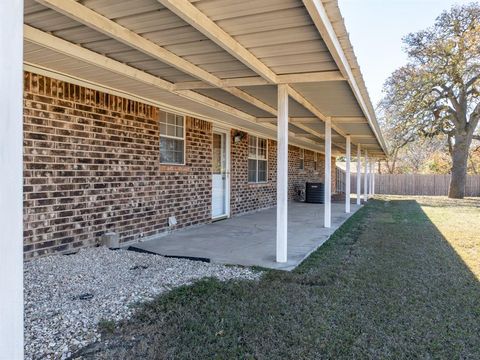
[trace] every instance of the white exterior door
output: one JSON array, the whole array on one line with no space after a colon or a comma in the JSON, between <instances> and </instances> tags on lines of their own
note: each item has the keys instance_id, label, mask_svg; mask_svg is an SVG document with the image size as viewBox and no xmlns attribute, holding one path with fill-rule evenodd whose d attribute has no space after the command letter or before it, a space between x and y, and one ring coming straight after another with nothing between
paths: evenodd
<instances>
[{"instance_id":1,"label":"white exterior door","mask_svg":"<svg viewBox=\"0 0 480 360\"><path fill-rule=\"evenodd\" d=\"M216 219L230 216L229 215L229 203L228 198L229 194L229 176L228 139L227 132L219 131L214 131L213 136L212 172L212 218Z\"/></svg>"}]
</instances>

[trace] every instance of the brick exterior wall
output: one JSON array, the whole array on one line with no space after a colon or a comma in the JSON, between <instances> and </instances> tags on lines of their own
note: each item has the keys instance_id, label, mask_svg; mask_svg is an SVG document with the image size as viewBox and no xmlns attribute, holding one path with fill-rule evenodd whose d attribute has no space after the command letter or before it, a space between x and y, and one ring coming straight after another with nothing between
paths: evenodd
<instances>
[{"instance_id":1,"label":"brick exterior wall","mask_svg":"<svg viewBox=\"0 0 480 360\"><path fill-rule=\"evenodd\" d=\"M159 125L157 108L129 100L32 74L25 73L24 119L24 249L26 258L53 252L65 252L79 247L94 245L105 231L114 231L120 234L121 241L128 241L167 230L169 216L177 216L178 228L208 222L211 217L211 159L212 125L205 121L186 118L186 166L163 166L159 164Z\"/></svg>"},{"instance_id":2,"label":"brick exterior wall","mask_svg":"<svg viewBox=\"0 0 480 360\"><path fill-rule=\"evenodd\" d=\"M186 117L186 166L167 166L159 164L159 108L43 76L25 72L24 91L24 250L26 259L56 252L70 252L79 248L97 244L100 236L108 231L118 232L122 243L164 232L168 229L168 216L176 216L179 228L211 222L212 124L207 121ZM234 142L232 129L231 154L231 214L236 215L274 206L276 198L276 142L268 139L268 184L249 184L247 180L248 158L248 135L239 143ZM319 153L317 174L313 169L313 152L305 150L305 171L299 171L299 148L289 146L289 197L294 198L296 188L308 181L323 180L323 158Z\"/></svg>"},{"instance_id":3,"label":"brick exterior wall","mask_svg":"<svg viewBox=\"0 0 480 360\"><path fill-rule=\"evenodd\" d=\"M231 167L231 213L234 215L251 212L270 207L275 206L276 202L276 174L277 154L276 141L272 140L268 140L268 182L255 184L248 183L248 136L244 136L241 142L235 143L234 138L235 130L232 130L231 153L232 162ZM315 170L314 163L314 153L308 150L304 150L304 169L300 171L300 148L295 146L289 145L288 151L289 165L288 163L289 181L289 199L292 200L297 197L297 191L304 188L306 182L322 182L324 178L324 155L318 154L317 170ZM335 190L335 158L332 158L332 194Z\"/></svg>"}]
</instances>

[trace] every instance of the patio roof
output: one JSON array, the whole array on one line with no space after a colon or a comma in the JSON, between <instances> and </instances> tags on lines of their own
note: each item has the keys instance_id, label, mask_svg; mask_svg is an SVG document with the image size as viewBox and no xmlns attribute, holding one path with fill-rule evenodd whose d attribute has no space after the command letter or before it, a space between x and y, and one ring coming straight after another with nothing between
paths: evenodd
<instances>
[{"instance_id":1,"label":"patio roof","mask_svg":"<svg viewBox=\"0 0 480 360\"><path fill-rule=\"evenodd\" d=\"M336 1L292 0L233 1L229 0L144 0L128 1L106 0L26 0L24 14L24 61L26 69L74 79L140 99L182 113L228 124L276 139L277 105L277 84L288 84L290 143L324 153L324 121L331 121L333 154L344 154L346 135L350 135L352 144L358 144L372 156L384 157L385 145Z\"/></svg>"}]
</instances>

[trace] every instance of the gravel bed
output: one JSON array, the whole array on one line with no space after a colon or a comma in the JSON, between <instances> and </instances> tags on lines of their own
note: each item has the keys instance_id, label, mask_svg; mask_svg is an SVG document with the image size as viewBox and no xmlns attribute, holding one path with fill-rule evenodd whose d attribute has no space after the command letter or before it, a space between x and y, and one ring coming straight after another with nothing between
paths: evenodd
<instances>
[{"instance_id":1,"label":"gravel bed","mask_svg":"<svg viewBox=\"0 0 480 360\"><path fill-rule=\"evenodd\" d=\"M261 275L246 268L234 267L183 259L168 258L160 256L121 250L114 251L101 247L82 250L73 255L56 255L33 260L25 263L24 267L25 309L25 354L27 359L66 359L71 353L101 338L97 330L97 323L103 319L116 321L130 317L134 310L134 305L149 300L161 293L204 277L214 277L220 280L239 279L258 279Z\"/></svg>"}]
</instances>

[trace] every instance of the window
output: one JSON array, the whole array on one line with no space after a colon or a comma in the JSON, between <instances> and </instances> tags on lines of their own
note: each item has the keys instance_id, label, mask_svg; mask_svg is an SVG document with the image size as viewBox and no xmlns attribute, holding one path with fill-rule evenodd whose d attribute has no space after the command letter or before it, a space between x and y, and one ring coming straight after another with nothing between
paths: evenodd
<instances>
[{"instance_id":1,"label":"window","mask_svg":"<svg viewBox=\"0 0 480 360\"><path fill-rule=\"evenodd\" d=\"M304 149L300 149L300 154L299 158L300 156L299 168L300 170L304 170Z\"/></svg>"},{"instance_id":2,"label":"window","mask_svg":"<svg viewBox=\"0 0 480 360\"><path fill-rule=\"evenodd\" d=\"M267 140L253 136L249 136L248 163L248 181L251 182L256 183L267 182Z\"/></svg>"},{"instance_id":3,"label":"window","mask_svg":"<svg viewBox=\"0 0 480 360\"><path fill-rule=\"evenodd\" d=\"M318 160L318 157L317 152L314 152L314 171L318 171L318 166L317 168L318 164L317 166L318 162L317 164Z\"/></svg>"},{"instance_id":4,"label":"window","mask_svg":"<svg viewBox=\"0 0 480 360\"><path fill-rule=\"evenodd\" d=\"M185 145L184 116L177 115L160 111L160 163L167 164L178 164L183 165L184 161Z\"/></svg>"}]
</instances>

